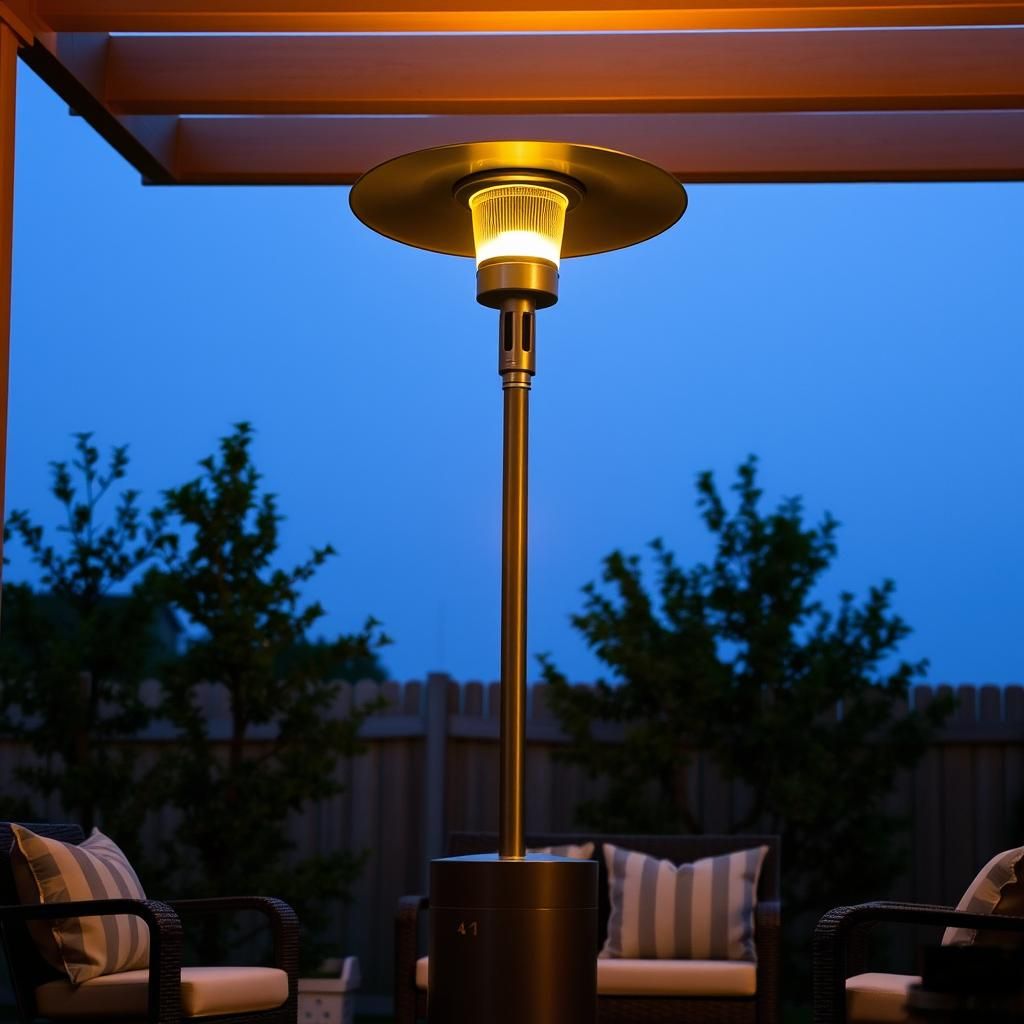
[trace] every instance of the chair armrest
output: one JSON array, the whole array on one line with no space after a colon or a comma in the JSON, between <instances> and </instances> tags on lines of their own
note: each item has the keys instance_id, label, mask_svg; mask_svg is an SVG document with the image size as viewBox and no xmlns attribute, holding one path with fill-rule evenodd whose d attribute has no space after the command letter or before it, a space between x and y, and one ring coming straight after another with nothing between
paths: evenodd
<instances>
[{"instance_id":1,"label":"chair armrest","mask_svg":"<svg viewBox=\"0 0 1024 1024\"><path fill-rule=\"evenodd\" d=\"M399 898L396 916L396 923L413 924L417 923L420 911L429 908L429 898L424 895L407 895Z\"/></svg>"},{"instance_id":2,"label":"chair armrest","mask_svg":"<svg viewBox=\"0 0 1024 1024\"><path fill-rule=\"evenodd\" d=\"M814 1024L840 1024L845 1021L847 961L848 952L859 931L878 923L895 923L941 927L957 927L993 931L1019 932L1024 940L1024 917L977 914L942 906L904 903L891 901L879 901L829 910L820 920L815 929L813 944L813 978Z\"/></svg>"},{"instance_id":3,"label":"chair armrest","mask_svg":"<svg viewBox=\"0 0 1024 1024\"><path fill-rule=\"evenodd\" d=\"M400 897L395 920L394 992L395 1010L395 1024L415 1024L417 991L415 977L418 954L418 929L420 913L428 908L429 902L427 896L417 895Z\"/></svg>"},{"instance_id":4,"label":"chair armrest","mask_svg":"<svg viewBox=\"0 0 1024 1024\"><path fill-rule=\"evenodd\" d=\"M781 904L777 901L764 901L757 904L754 911L755 943L757 958L757 1024L777 1024L779 1019L781 984Z\"/></svg>"},{"instance_id":5,"label":"chair armrest","mask_svg":"<svg viewBox=\"0 0 1024 1024\"><path fill-rule=\"evenodd\" d=\"M147 1019L154 1024L176 1024L180 1016L180 982L182 934L180 919L171 907L162 901L115 898L0 907L0 928L6 934L8 925L15 922L25 923L37 921L124 914L140 917L148 926L150 942L150 962L147 999L148 1007Z\"/></svg>"},{"instance_id":6,"label":"chair armrest","mask_svg":"<svg viewBox=\"0 0 1024 1024\"><path fill-rule=\"evenodd\" d=\"M167 900L168 905L182 917L207 914L231 913L250 910L259 912L268 919L271 928L274 948L275 966L288 974L290 994L294 990L297 999L298 953L299 936L297 916L291 906L280 899L255 896L242 896Z\"/></svg>"}]
</instances>

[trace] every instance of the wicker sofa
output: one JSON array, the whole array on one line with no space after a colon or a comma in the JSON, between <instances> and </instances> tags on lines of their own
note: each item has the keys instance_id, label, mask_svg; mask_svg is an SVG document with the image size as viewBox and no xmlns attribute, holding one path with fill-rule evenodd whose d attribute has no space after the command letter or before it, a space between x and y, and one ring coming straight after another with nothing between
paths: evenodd
<instances>
[{"instance_id":1,"label":"wicker sofa","mask_svg":"<svg viewBox=\"0 0 1024 1024\"><path fill-rule=\"evenodd\" d=\"M765 844L769 849L760 877L755 915L756 983L753 992L723 993L721 979L712 978L709 986L701 977L701 964L711 965L707 974L714 974L721 961L649 961L655 972L651 977L650 991L635 983L624 986L601 976L600 966L617 964L608 960L599 962L598 999L598 1024L626 1024L630 1022L715 1022L719 1024L778 1024L779 1012L780 902L780 844L778 836L648 836L573 834L548 835L536 834L526 837L529 848L595 841L599 870L598 942L604 942L609 912L607 876L599 845L605 842L681 863ZM400 899L396 921L395 962L395 1024L414 1024L427 1015L426 969L419 943L421 916L430 908L426 896L407 896ZM449 838L448 855L456 856L493 851L498 843L494 834L456 833ZM664 994L665 971L674 967L689 974L685 994Z\"/></svg>"}]
</instances>

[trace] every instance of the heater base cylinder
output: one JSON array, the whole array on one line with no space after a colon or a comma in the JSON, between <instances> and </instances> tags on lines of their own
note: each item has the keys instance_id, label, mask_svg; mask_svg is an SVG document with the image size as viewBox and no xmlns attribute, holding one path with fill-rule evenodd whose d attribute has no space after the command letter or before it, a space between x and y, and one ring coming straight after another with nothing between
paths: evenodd
<instances>
[{"instance_id":1,"label":"heater base cylinder","mask_svg":"<svg viewBox=\"0 0 1024 1024\"><path fill-rule=\"evenodd\" d=\"M523 859L502 859L492 854L432 861L430 894L428 1024L596 1024L597 862L533 854Z\"/></svg>"}]
</instances>

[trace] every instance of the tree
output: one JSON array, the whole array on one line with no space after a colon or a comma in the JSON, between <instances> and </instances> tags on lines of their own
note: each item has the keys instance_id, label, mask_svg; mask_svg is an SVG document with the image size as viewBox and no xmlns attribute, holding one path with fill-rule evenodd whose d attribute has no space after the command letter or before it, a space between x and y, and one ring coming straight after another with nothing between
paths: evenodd
<instances>
[{"instance_id":1,"label":"tree","mask_svg":"<svg viewBox=\"0 0 1024 1024\"><path fill-rule=\"evenodd\" d=\"M783 903L793 950L808 943L812 914L842 902L880 897L903 863L900 831L904 823L887 812L883 803L897 773L911 766L924 751L929 735L951 709L947 701L936 701L923 713L905 710L911 684L925 670L925 662L888 664L910 628L891 609L894 584L887 579L860 602L845 592L830 611L814 593L836 555L837 522L827 513L817 526L806 526L799 498L783 500L774 512L763 512L753 456L738 469L736 509L728 509L709 471L698 476L698 509L717 546L712 560L685 570L660 540L651 543L657 575L653 594L647 589L640 557L615 551L604 560L603 586L586 585L584 612L571 620L615 677L592 688L571 687L549 658L542 659L553 707L572 741L564 757L607 781L606 795L579 808L584 823L608 831L699 832L702 824L689 798L688 769L699 752L712 759L725 778L744 784L751 796L750 808L731 823L734 833L766 827L783 835ZM598 722L622 723L626 739L619 745L595 742L592 726Z\"/></svg>"},{"instance_id":2,"label":"tree","mask_svg":"<svg viewBox=\"0 0 1024 1024\"><path fill-rule=\"evenodd\" d=\"M24 511L12 512L4 533L22 542L40 573L40 591L18 582L4 586L3 628L0 640L0 729L29 741L37 761L17 768L17 776L35 795L15 810L26 817L45 818L45 799L54 794L65 812L88 830L99 822L137 857L139 827L148 807L139 788L125 784L136 776L136 751L126 740L135 737L153 717L141 691L141 685L157 644L154 628L158 611L154 592L142 583L140 575L165 542L163 514L157 510L145 516L138 509L138 491L121 489L109 524L100 521L100 506L127 473L127 445L113 447L105 472L90 433L75 434L75 459L52 462L52 493L63 508L64 523L57 528L67 543L56 546L47 542L45 531Z\"/></svg>"},{"instance_id":3,"label":"tree","mask_svg":"<svg viewBox=\"0 0 1024 1024\"><path fill-rule=\"evenodd\" d=\"M260 475L251 460L252 427L242 422L220 442L219 454L201 460L202 475L165 493L167 514L188 535L171 542L159 590L202 635L163 674L163 715L180 730L182 741L164 760L162 796L176 808L181 818L165 867L183 891L196 896L249 892L281 896L294 905L304 926L303 953L310 965L317 962L330 901L345 898L360 861L350 853L302 857L287 836L286 818L309 802L326 799L343 791L337 776L339 760L359 752L358 729L374 706L362 707L343 719L333 712L341 687L326 672L344 665L376 663L376 652L387 640L371 617L360 632L312 643L308 633L324 613L319 603L301 604L301 587L334 552L330 545L314 549L308 559L289 571L273 567L281 518L274 495L260 492ZM230 719L225 736L218 735L202 703L202 686L215 682L226 690ZM211 928L205 935L205 954L218 955L229 938Z\"/></svg>"}]
</instances>

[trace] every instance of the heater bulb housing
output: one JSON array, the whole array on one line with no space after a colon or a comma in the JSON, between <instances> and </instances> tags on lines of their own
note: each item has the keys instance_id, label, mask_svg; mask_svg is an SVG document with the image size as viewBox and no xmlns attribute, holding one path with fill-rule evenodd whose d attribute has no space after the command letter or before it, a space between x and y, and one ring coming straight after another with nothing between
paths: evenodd
<instances>
[{"instance_id":1,"label":"heater bulb housing","mask_svg":"<svg viewBox=\"0 0 1024 1024\"><path fill-rule=\"evenodd\" d=\"M483 188L470 196L469 205L472 215L477 268L486 261L499 259L522 260L540 259L559 267L566 211L569 205L567 197L555 189L533 184L502 184Z\"/></svg>"}]
</instances>

